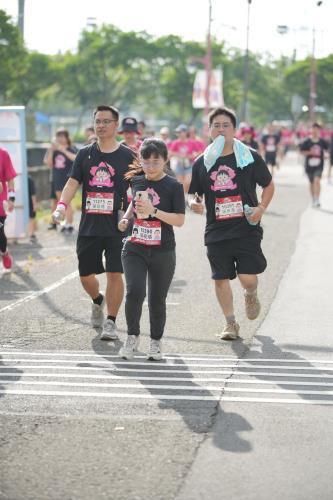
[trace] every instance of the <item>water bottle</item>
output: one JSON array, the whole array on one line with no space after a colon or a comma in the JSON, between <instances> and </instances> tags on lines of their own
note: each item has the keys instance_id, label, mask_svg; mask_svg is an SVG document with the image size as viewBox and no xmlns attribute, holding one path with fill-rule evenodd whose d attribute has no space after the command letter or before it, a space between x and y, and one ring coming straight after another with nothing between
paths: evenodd
<instances>
[{"instance_id":1,"label":"water bottle","mask_svg":"<svg viewBox=\"0 0 333 500\"><path fill-rule=\"evenodd\" d=\"M253 226L257 225L259 223L257 222L251 222L249 219L250 216L252 215L254 207L251 207L247 204L245 204L244 207L244 212L249 224Z\"/></svg>"}]
</instances>

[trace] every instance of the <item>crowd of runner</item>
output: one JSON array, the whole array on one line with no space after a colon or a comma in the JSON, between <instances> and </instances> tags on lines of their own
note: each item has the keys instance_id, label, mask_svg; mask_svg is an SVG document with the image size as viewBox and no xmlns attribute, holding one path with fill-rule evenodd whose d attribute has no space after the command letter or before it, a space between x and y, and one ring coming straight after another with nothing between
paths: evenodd
<instances>
[{"instance_id":1,"label":"crowd of runner","mask_svg":"<svg viewBox=\"0 0 333 500\"><path fill-rule=\"evenodd\" d=\"M145 133L145 123L128 116L120 122L118 110L111 106L98 106L93 114L93 126L86 128L86 145L79 150L74 146L67 130L58 130L44 160L52 173L51 185L52 217L49 229L56 229L61 221L61 231L66 234L74 232L72 201L79 189L82 209L76 246L80 279L84 289L92 301L91 326L101 329L101 340L118 339L117 315L124 296L123 272L126 284L125 312L128 334L119 355L131 360L139 346L141 313L147 287L151 338L147 357L156 361L162 358L161 340L166 322L166 299L176 266L175 241L173 226L181 227L185 220L185 207L198 214L206 213L205 242L217 299L225 319L225 325L219 336L224 340L236 340L239 335L239 327L234 310L231 280L238 278L244 290L244 301L247 317L252 320L257 318L260 312L257 275L266 269L266 259L261 249L262 231L260 222L274 194L273 174L290 147L298 147L305 159L305 171L308 176L313 207L320 207L320 181L323 172L325 156L330 156L329 181L333 162L333 142L320 124L314 123L308 133L301 127L294 132L268 124L260 133L247 124L242 124L237 131L235 113L227 108L214 109L209 116L209 141L198 137L196 128L181 124L172 133L165 125L155 137ZM8 153L0 148L0 249L3 267L9 271L14 261L8 251L5 230L6 217L15 207L15 171ZM30 220L28 234L35 242L36 188L29 177ZM97 276L106 272L106 293L101 293ZM261 187L260 200L256 191L257 186Z\"/></svg>"}]
</instances>

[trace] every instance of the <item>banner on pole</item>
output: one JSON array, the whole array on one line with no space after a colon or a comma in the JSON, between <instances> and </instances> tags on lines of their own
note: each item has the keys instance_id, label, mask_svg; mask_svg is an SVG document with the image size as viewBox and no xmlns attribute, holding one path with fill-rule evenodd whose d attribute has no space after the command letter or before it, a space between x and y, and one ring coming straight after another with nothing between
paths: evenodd
<instances>
[{"instance_id":1,"label":"banner on pole","mask_svg":"<svg viewBox=\"0 0 333 500\"><path fill-rule=\"evenodd\" d=\"M211 70L211 75L209 89L209 108L219 107L224 105L223 90L223 74L222 69ZM192 104L193 108L198 109L204 109L206 104L206 96L207 76L207 72L204 70L199 70L196 74L193 89L192 100Z\"/></svg>"}]
</instances>

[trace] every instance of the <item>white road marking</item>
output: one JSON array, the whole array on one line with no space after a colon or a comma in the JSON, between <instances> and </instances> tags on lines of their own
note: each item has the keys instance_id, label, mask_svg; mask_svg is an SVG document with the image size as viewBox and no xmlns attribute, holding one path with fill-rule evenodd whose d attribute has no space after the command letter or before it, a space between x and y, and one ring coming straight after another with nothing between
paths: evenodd
<instances>
[{"instance_id":1,"label":"white road marking","mask_svg":"<svg viewBox=\"0 0 333 500\"><path fill-rule=\"evenodd\" d=\"M278 369L282 368L285 370L304 370L317 371L321 369L328 371L333 371L333 367L314 367L304 366L306 367L292 366L267 365L257 366L241 366L237 364L237 360L232 364L216 364L186 363L186 366L205 368L232 368L236 367L241 370L246 369ZM105 365L105 368L122 365L135 366L156 366L156 362L136 362L135 360L129 361L124 361L119 357L119 361L106 363L106 360L89 361L89 365ZM21 362L44 363L72 363L77 361L69 360L55 360L51 359L43 360L33 360L25 358L21 359L11 358L2 358L1 362L12 362L14 367L16 363L19 367ZM166 366L171 367L180 366L184 366L184 364L178 363L159 363L160 366Z\"/></svg>"},{"instance_id":2,"label":"white road marking","mask_svg":"<svg viewBox=\"0 0 333 500\"><path fill-rule=\"evenodd\" d=\"M10 311L24 303L31 301L39 297L52 291L78 276L78 271L74 271L74 272L66 276L45 288L41 290L34 292L29 295L10 304L0 309L0 313L6 311Z\"/></svg>"},{"instance_id":3,"label":"white road marking","mask_svg":"<svg viewBox=\"0 0 333 500\"><path fill-rule=\"evenodd\" d=\"M100 371L125 372L172 373L186 373L190 374L194 373L209 374L218 374L229 375L233 374L242 375L258 376L281 377L308 378L315 378L328 379L333 378L333 375L322 374L318 374L283 373L238 371L237 367L236 365L234 370L198 370L190 368L182 370L174 369L170 366L169 369L162 369L120 368L112 365L103 367L95 366L90 367L82 366L65 366L59 365L55 366L45 365L34 366L28 365L17 365L17 368L9 366L0 366L0 374L3 374L2 370L16 370L16 372L20 369L53 369L55 370L64 368L67 370L77 370ZM179 365L182 366L189 366L187 365Z\"/></svg>"},{"instance_id":4,"label":"white road marking","mask_svg":"<svg viewBox=\"0 0 333 500\"><path fill-rule=\"evenodd\" d=\"M52 386L81 387L113 388L120 389L127 388L145 390L156 389L160 390L193 391L217 391L232 392L253 393L276 394L290 394L295 391L292 389L272 389L254 388L224 387L220 386L194 385L177 386L173 385L149 384L140 385L139 383L135 384L121 384L99 383L55 382L25 381L8 381L5 383L12 385L29 385ZM319 390L297 390L296 395L302 394L305 395L318 395L331 396L333 395L333 391Z\"/></svg>"},{"instance_id":5,"label":"white road marking","mask_svg":"<svg viewBox=\"0 0 333 500\"><path fill-rule=\"evenodd\" d=\"M87 392L65 391L46 391L24 390L0 390L0 395L48 396L97 398L97 397L110 399L114 398L129 399L143 399L166 400L199 401L199 402L208 401L235 402L274 403L316 405L333 405L333 400L319 400L313 399L309 400L299 399L257 398L237 397L219 396L221 395L213 396L215 395L208 396L204 395L200 396L190 395L182 395L146 394L124 393L109 393Z\"/></svg>"},{"instance_id":6,"label":"white road marking","mask_svg":"<svg viewBox=\"0 0 333 500\"><path fill-rule=\"evenodd\" d=\"M188 354L168 353L164 355L164 359L187 360L201 360L228 361L234 360L240 363L260 363L265 362L288 363L302 363L306 364L310 363L329 364L333 364L333 360L316 360L276 358L238 358L234 356L228 356L210 355L208 354L203 356L194 354ZM12 355L49 356L96 357L100 358L102 356L107 359L117 358L120 359L118 354L108 354L102 351L38 351L34 352L17 350L13 351L6 351L0 351L0 355ZM147 357L144 355L136 355L134 359L145 358Z\"/></svg>"}]
</instances>

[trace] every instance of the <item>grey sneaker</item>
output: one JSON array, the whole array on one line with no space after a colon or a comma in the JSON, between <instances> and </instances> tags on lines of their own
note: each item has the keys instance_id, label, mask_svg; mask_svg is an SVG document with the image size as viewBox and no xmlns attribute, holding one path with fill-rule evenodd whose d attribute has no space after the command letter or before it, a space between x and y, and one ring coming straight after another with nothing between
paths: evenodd
<instances>
[{"instance_id":1,"label":"grey sneaker","mask_svg":"<svg viewBox=\"0 0 333 500\"><path fill-rule=\"evenodd\" d=\"M239 330L240 328L238 323L234 322L230 323L227 323L224 328L221 334L217 335L223 340L235 340L238 338Z\"/></svg>"},{"instance_id":2,"label":"grey sneaker","mask_svg":"<svg viewBox=\"0 0 333 500\"><path fill-rule=\"evenodd\" d=\"M151 360L158 361L162 360L163 357L161 347L161 342L160 340L150 339L150 343L149 350L147 354L147 360Z\"/></svg>"},{"instance_id":3,"label":"grey sneaker","mask_svg":"<svg viewBox=\"0 0 333 500\"><path fill-rule=\"evenodd\" d=\"M106 319L103 326L103 330L101 334L101 340L116 340L120 337L118 337L118 333L115 322L114 321L110 319Z\"/></svg>"},{"instance_id":4,"label":"grey sneaker","mask_svg":"<svg viewBox=\"0 0 333 500\"><path fill-rule=\"evenodd\" d=\"M246 314L248 318L248 319L252 320L256 319L259 315L261 307L258 297L256 292L250 294L245 291L244 295L245 299L245 304Z\"/></svg>"},{"instance_id":5,"label":"grey sneaker","mask_svg":"<svg viewBox=\"0 0 333 500\"><path fill-rule=\"evenodd\" d=\"M123 358L124 359L129 360L133 359L135 351L139 350L138 349L140 339L139 336L132 335L128 335L126 340L124 344L119 351L119 356Z\"/></svg>"},{"instance_id":6,"label":"grey sneaker","mask_svg":"<svg viewBox=\"0 0 333 500\"><path fill-rule=\"evenodd\" d=\"M102 327L104 323L104 314L103 310L105 305L105 298L103 295L103 300L101 305L96 304L92 303L91 316L91 323L92 327Z\"/></svg>"}]
</instances>

